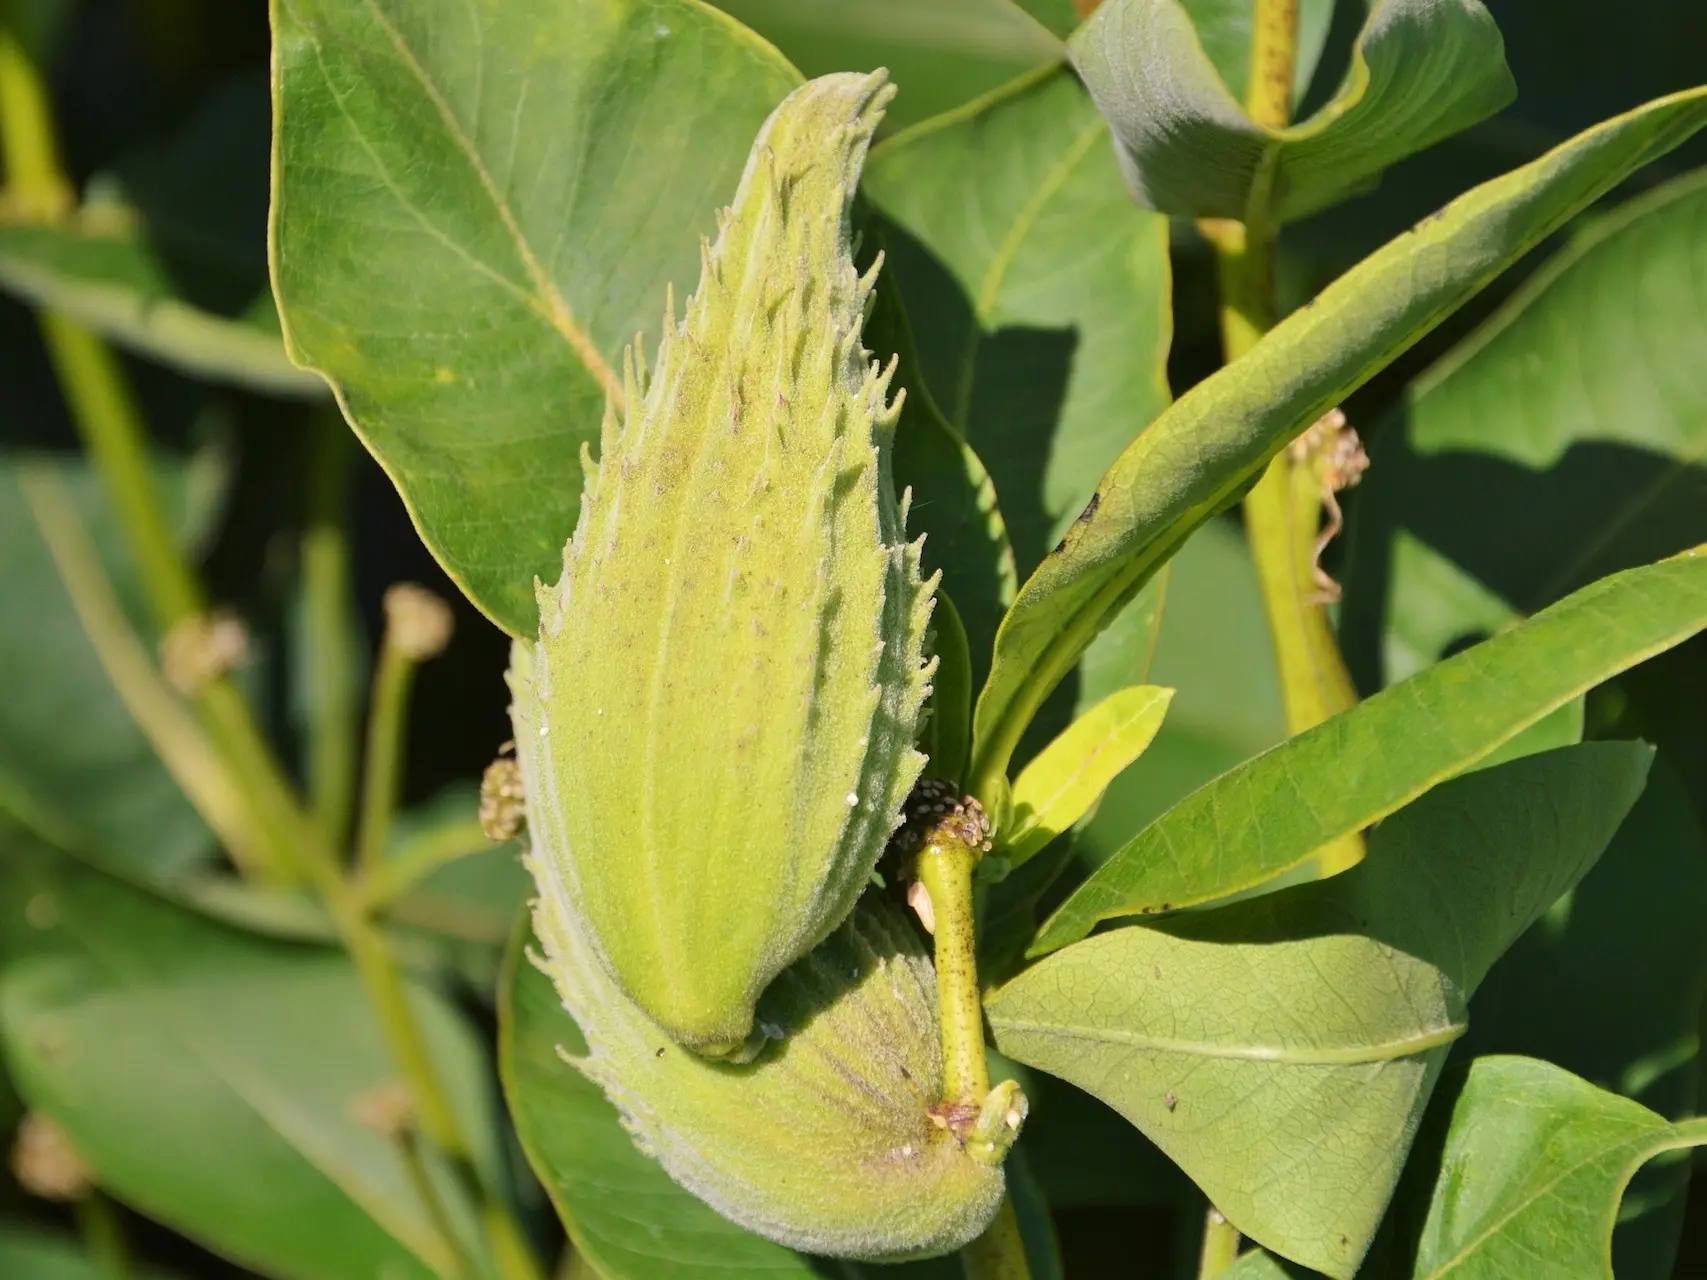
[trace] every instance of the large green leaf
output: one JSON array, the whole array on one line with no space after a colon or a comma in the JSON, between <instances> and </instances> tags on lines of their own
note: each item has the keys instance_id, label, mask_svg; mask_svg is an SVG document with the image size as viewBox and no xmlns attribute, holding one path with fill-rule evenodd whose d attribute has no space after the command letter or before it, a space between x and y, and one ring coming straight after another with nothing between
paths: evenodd
<instances>
[{"instance_id":1,"label":"large green leaf","mask_svg":"<svg viewBox=\"0 0 1707 1280\"><path fill-rule=\"evenodd\" d=\"M1643 162L1665 152L1707 122L1707 89L1660 100L1596 127L1522 169L1473 190L1359 265L1269 333L1247 356L1196 386L1135 440L1101 479L1088 519L1077 524L1022 588L998 635L996 659L976 714L974 779L983 786L1001 775L1033 712L1117 611L1201 522L1230 505L1285 443L1392 360L1552 229Z\"/></svg>"},{"instance_id":2,"label":"large green leaf","mask_svg":"<svg viewBox=\"0 0 1707 1280\"><path fill-rule=\"evenodd\" d=\"M672 1180L655 1160L639 1150L600 1088L559 1055L559 1046L584 1054L577 1026L562 1007L550 983L526 958L532 935L525 928L517 931L501 986L499 1064L517 1136L571 1236L575 1248L608 1280L669 1280L683 1276L709 1280L744 1280L751 1276L808 1277L816 1273L804 1257L732 1224Z\"/></svg>"},{"instance_id":3,"label":"large green leaf","mask_svg":"<svg viewBox=\"0 0 1707 1280\"><path fill-rule=\"evenodd\" d=\"M878 144L868 164L863 186L893 227L884 238L934 400L989 465L1021 572L1027 574L1083 507L1095 478L1168 401L1165 364L1170 331L1165 220L1133 210L1122 191L1104 125L1070 72L1053 68L1023 79L967 107Z\"/></svg>"},{"instance_id":4,"label":"large green leaf","mask_svg":"<svg viewBox=\"0 0 1707 1280\"><path fill-rule=\"evenodd\" d=\"M101 557L101 562L133 624L151 638L153 634L137 571L97 477L80 461L0 452L0 597L8 603L0 613L0 810L56 843L131 879L166 885L206 862L213 851L209 832L154 752L112 685L83 628L18 482L24 467L44 468L60 480ZM204 535L218 511L226 477L224 463L211 452L194 463L163 462L156 474L161 498L186 544Z\"/></svg>"},{"instance_id":5,"label":"large green leaf","mask_svg":"<svg viewBox=\"0 0 1707 1280\"><path fill-rule=\"evenodd\" d=\"M1707 846L1689 796L1662 748L1644 793L1599 862L1492 970L1471 1005L1471 1031L1456 1052L1465 1057L1498 1053L1543 1058L1675 1121L1696 1113L1700 1003L1707 967ZM1614 1248L1620 1280L1663 1280L1671 1275L1690 1177L1687 1160L1649 1165L1626 1197Z\"/></svg>"},{"instance_id":6,"label":"large green leaf","mask_svg":"<svg viewBox=\"0 0 1707 1280\"><path fill-rule=\"evenodd\" d=\"M1241 106L1244 84L1225 84L1181 0L1107 0L1070 42L1071 56L1121 145L1128 181L1139 204L1171 214L1263 220L1297 217L1352 194L1404 157L1491 115L1511 101L1515 88L1505 64L1499 32L1479 0L1376 0L1354 48L1351 66L1333 99L1305 121L1282 128L1255 124Z\"/></svg>"},{"instance_id":7,"label":"large green leaf","mask_svg":"<svg viewBox=\"0 0 1707 1280\"><path fill-rule=\"evenodd\" d=\"M1353 512L1343 626L1367 680L1401 678L1470 636L1485 634L1608 572L1676 551L1707 537L1707 376L1699 354L1707 343L1707 174L1696 174L1628 204L1584 230L1473 336L1417 382L1375 441L1371 471Z\"/></svg>"},{"instance_id":8,"label":"large green leaf","mask_svg":"<svg viewBox=\"0 0 1707 1280\"><path fill-rule=\"evenodd\" d=\"M1603 680L1707 627L1707 547L1601 580L1534 618L1384 691L1243 765L1190 795L1118 851L1045 923L1030 951L1038 955L1084 936L1099 920L1188 906L1249 889L1299 864L1328 841L1361 830L1487 755L1522 730Z\"/></svg>"},{"instance_id":9,"label":"large green leaf","mask_svg":"<svg viewBox=\"0 0 1707 1280\"><path fill-rule=\"evenodd\" d=\"M769 39L808 76L886 67L900 92L884 123L891 131L958 106L1037 65L1059 61L1064 54L1059 42L1005 0L760 0L715 0L716 5Z\"/></svg>"},{"instance_id":10,"label":"large green leaf","mask_svg":"<svg viewBox=\"0 0 1707 1280\"><path fill-rule=\"evenodd\" d=\"M273 0L276 126L272 252L275 284L292 356L328 377L351 421L398 486L428 547L472 600L505 629L523 636L537 629L532 579L555 580L579 504L581 445L595 441L607 395L621 396L621 351L638 333L656 335L670 283L685 294L698 280L697 240L732 193L757 127L799 78L769 46L697 0L529 0L473 7L458 0Z\"/></svg>"},{"instance_id":11,"label":"large green leaf","mask_svg":"<svg viewBox=\"0 0 1707 1280\"><path fill-rule=\"evenodd\" d=\"M1366 861L1338 877L1150 925L1132 925L1079 943L1035 965L985 1002L998 1048L1017 1060L1061 1076L1114 1106L1177 1162L1241 1231L1280 1253L1338 1278L1353 1274L1380 1221L1447 1047L1465 1028L1465 1002L1495 958L1592 865L1641 791L1652 752L1642 744L1597 743L1531 756L1454 780L1377 829Z\"/></svg>"},{"instance_id":12,"label":"large green leaf","mask_svg":"<svg viewBox=\"0 0 1707 1280\"><path fill-rule=\"evenodd\" d=\"M0 832L0 895L28 907L22 940L12 937L0 981L0 1043L23 1097L60 1124L109 1192L217 1251L270 1274L307 1280L369 1280L377 1274L424 1278L453 1264L393 1142L356 1119L363 1095L396 1079L351 963L336 953L262 941L236 932L50 853L14 829ZM480 1049L467 1026L445 1003L418 989L410 992L434 1058L470 1133L489 1133ZM448 1170L428 1156L438 1189L467 1245L474 1234L473 1212Z\"/></svg>"},{"instance_id":13,"label":"large green leaf","mask_svg":"<svg viewBox=\"0 0 1707 1280\"><path fill-rule=\"evenodd\" d=\"M1611 1280L1610 1239L1624 1189L1640 1166L1660 1154L1707 1143L1707 1120L1673 1123L1634 1102L1602 1090L1552 1064L1527 1058L1495 1056L1475 1060L1451 1110L1437 1179L1416 1215L1423 1219L1410 1265L1398 1273L1419 1280L1584 1280L1594 1276Z\"/></svg>"}]
</instances>

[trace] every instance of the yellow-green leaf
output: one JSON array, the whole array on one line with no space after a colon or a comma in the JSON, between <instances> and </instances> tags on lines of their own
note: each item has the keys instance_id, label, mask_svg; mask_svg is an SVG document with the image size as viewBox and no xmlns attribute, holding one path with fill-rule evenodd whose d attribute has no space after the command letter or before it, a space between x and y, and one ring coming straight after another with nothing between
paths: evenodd
<instances>
[{"instance_id":1,"label":"yellow-green leaf","mask_svg":"<svg viewBox=\"0 0 1707 1280\"><path fill-rule=\"evenodd\" d=\"M1514 628L1386 690L1231 771L1187 797L1118 851L1046 921L1031 949L1033 955L1053 950L1087 934L1098 921L1201 903L1255 886L1301 863L1325 843L1369 826L1485 756L1526 728L1597 683L1707 628L1707 547L1666 561L1606 578Z\"/></svg>"},{"instance_id":2,"label":"yellow-green leaf","mask_svg":"<svg viewBox=\"0 0 1707 1280\"><path fill-rule=\"evenodd\" d=\"M1075 823L1095 805L1111 782L1145 750L1160 729L1174 690L1140 684L1115 692L1084 713L1032 760L1013 783L1011 831L1002 838L1002 852L1010 866L1018 866Z\"/></svg>"}]
</instances>

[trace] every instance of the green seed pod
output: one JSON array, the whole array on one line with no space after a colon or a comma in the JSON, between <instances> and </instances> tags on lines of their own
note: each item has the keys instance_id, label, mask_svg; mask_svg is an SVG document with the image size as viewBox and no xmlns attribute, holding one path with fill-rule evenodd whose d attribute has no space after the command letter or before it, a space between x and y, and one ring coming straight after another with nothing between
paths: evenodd
<instances>
[{"instance_id":1,"label":"green seed pod","mask_svg":"<svg viewBox=\"0 0 1707 1280\"><path fill-rule=\"evenodd\" d=\"M702 279L679 324L671 313L649 378L632 351L626 364L626 418L607 412L597 468L588 464L580 517L555 588L540 588L541 634L531 665L512 676L517 738L538 739L526 814L553 889L567 894L610 975L669 1035L713 1057L748 1052L756 999L768 983L845 920L871 873L923 762L913 748L931 671L921 651L932 601L889 476L891 369L875 365L859 338L875 275L858 276L850 254L849 209L868 143L892 91L880 73L821 77L791 94L761 129L715 245L702 243Z\"/></svg>"},{"instance_id":2,"label":"green seed pod","mask_svg":"<svg viewBox=\"0 0 1707 1280\"><path fill-rule=\"evenodd\" d=\"M1023 1102L1010 1084L957 1133L943 1119L943 1078L934 972L909 921L892 907L868 897L827 940L769 984L757 1012L773 1037L754 1061L742 1065L708 1059L675 1043L616 987L551 882L552 870L534 832L528 861L542 888L533 915L546 970L587 1041L584 1055L565 1057L606 1091L641 1150L653 1155L676 1181L745 1228L809 1253L871 1260L950 1252L976 1237L993 1217L1005 1190L1001 1161L1023 1116ZM532 775L528 750L522 747L523 775Z\"/></svg>"}]
</instances>

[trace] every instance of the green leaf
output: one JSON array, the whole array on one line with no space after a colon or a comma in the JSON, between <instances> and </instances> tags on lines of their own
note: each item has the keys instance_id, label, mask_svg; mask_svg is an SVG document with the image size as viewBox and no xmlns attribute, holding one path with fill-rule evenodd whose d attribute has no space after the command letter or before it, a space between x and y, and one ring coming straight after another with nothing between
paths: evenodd
<instances>
[{"instance_id":1,"label":"green leaf","mask_svg":"<svg viewBox=\"0 0 1707 1280\"><path fill-rule=\"evenodd\" d=\"M1597 1088L1550 1063L1525 1058L1496 1056L1476 1059L1453 1106L1440 1165L1409 1274L1416 1280L1510 1280L1543 1274L1611 1280L1610 1239L1623 1190L1641 1165L1665 1152L1707 1144L1707 1120L1672 1123L1636 1103Z\"/></svg>"},{"instance_id":2,"label":"green leaf","mask_svg":"<svg viewBox=\"0 0 1707 1280\"><path fill-rule=\"evenodd\" d=\"M271 301L263 294L247 313L229 318L196 306L182 298L169 274L129 218L117 211L89 211L76 222L56 227L0 226L0 286L25 300L72 317L118 345L192 375L278 393L316 397L326 394L320 377L296 367L287 359Z\"/></svg>"},{"instance_id":3,"label":"green leaf","mask_svg":"<svg viewBox=\"0 0 1707 1280\"><path fill-rule=\"evenodd\" d=\"M1072 74L1057 67L1023 78L979 101L878 144L867 165L864 188L891 225L884 239L918 347L925 380L948 422L963 434L990 468L1020 571L1027 572L1080 513L1096 477L1168 401L1165 364L1170 330L1166 221L1133 209L1124 195L1103 124Z\"/></svg>"},{"instance_id":4,"label":"green leaf","mask_svg":"<svg viewBox=\"0 0 1707 1280\"><path fill-rule=\"evenodd\" d=\"M1141 684L1117 691L1083 714L1025 767L1012 787L1012 827L1003 842L1003 856L1011 867L1020 865L1079 820L1100 798L1112 781L1145 751L1161 726L1174 690Z\"/></svg>"},{"instance_id":5,"label":"green leaf","mask_svg":"<svg viewBox=\"0 0 1707 1280\"><path fill-rule=\"evenodd\" d=\"M33 1228L0 1223L0 1274L12 1280L110 1280L108 1273L75 1241L46 1233ZM138 1280L159 1280L162 1272L150 1267L130 1269L126 1274Z\"/></svg>"},{"instance_id":6,"label":"green leaf","mask_svg":"<svg viewBox=\"0 0 1707 1280\"><path fill-rule=\"evenodd\" d=\"M1580 695L1555 709L1505 741L1501 746L1477 761L1474 767L1485 768L1522 756L1577 743L1583 740L1586 708L1586 695Z\"/></svg>"},{"instance_id":7,"label":"green leaf","mask_svg":"<svg viewBox=\"0 0 1707 1280\"><path fill-rule=\"evenodd\" d=\"M292 356L328 377L352 423L398 486L427 546L472 601L509 632L527 636L538 628L532 579L555 580L579 504L581 445L595 442L607 394L621 396L621 351L638 334L657 334L669 283L687 291L698 277L697 235L714 231L714 210L731 197L757 127L799 78L771 47L695 0L537 0L472 7L458 1L273 0L276 115L272 253L275 284Z\"/></svg>"},{"instance_id":8,"label":"green leaf","mask_svg":"<svg viewBox=\"0 0 1707 1280\"><path fill-rule=\"evenodd\" d=\"M900 92L886 120L892 130L956 107L1041 64L1058 62L1064 54L1058 41L1005 0L858 0L716 0L717 6L773 42L807 76L886 67Z\"/></svg>"},{"instance_id":9,"label":"green leaf","mask_svg":"<svg viewBox=\"0 0 1707 1280\"><path fill-rule=\"evenodd\" d=\"M18 482L25 467L44 468L60 481L100 554L102 564L133 625L152 639L154 632L124 534L95 475L80 461L0 452L0 594L8 603L0 619L0 814L7 814L47 839L131 880L168 886L207 862L213 852L210 833L153 751L111 683L83 628ZM159 493L182 542L193 544L217 518L226 482L225 462L211 450L193 462L163 461L156 472Z\"/></svg>"},{"instance_id":10,"label":"green leaf","mask_svg":"<svg viewBox=\"0 0 1707 1280\"><path fill-rule=\"evenodd\" d=\"M1073 61L1119 140L1129 185L1139 204L1175 215L1266 221L1299 217L1359 191L1389 165L1499 111L1515 93L1498 30L1478 0L1376 0L1354 48L1351 66L1334 98L1310 118L1283 128L1257 125L1240 106L1245 84L1225 85L1180 0L1107 0L1068 44Z\"/></svg>"},{"instance_id":11,"label":"green leaf","mask_svg":"<svg viewBox=\"0 0 1707 1280\"><path fill-rule=\"evenodd\" d=\"M1707 916L1707 845L1689 793L1662 751L1643 794L1602 858L1581 884L1559 900L1492 970L1471 1005L1471 1031L1457 1052L1466 1057L1500 1053L1543 1058L1608 1090L1623 1094L1672 1121L1694 1114L1697 1104L1699 997L1707 971L1707 934L1699 926ZM1689 1183L1688 1161L1654 1164L1643 1170L1626 1199L1615 1243L1616 1273L1624 1280L1670 1277Z\"/></svg>"},{"instance_id":12,"label":"green leaf","mask_svg":"<svg viewBox=\"0 0 1707 1280\"><path fill-rule=\"evenodd\" d=\"M1012 0L1016 7L1022 10L1056 37L1064 38L1078 27L1086 13L1093 9L1098 0Z\"/></svg>"},{"instance_id":13,"label":"green leaf","mask_svg":"<svg viewBox=\"0 0 1707 1280\"><path fill-rule=\"evenodd\" d=\"M1552 229L1642 163L1670 149L1707 121L1707 88L1658 101L1589 130L1536 162L1466 194L1352 270L1269 333L1248 355L1196 386L1133 442L1099 482L1093 511L1025 582L998 635L995 663L975 715L975 789L1000 776L1034 711L1103 627L1198 525L1233 502L1284 444L1386 365Z\"/></svg>"},{"instance_id":14,"label":"green leaf","mask_svg":"<svg viewBox=\"0 0 1707 1280\"><path fill-rule=\"evenodd\" d=\"M1419 380L1375 438L1370 472L1351 517L1344 629L1364 671L1399 679L1470 636L1489 632L1606 573L1665 555L1707 537L1707 384L1699 355L1707 339L1707 172L1668 185L1589 224L1480 329Z\"/></svg>"},{"instance_id":15,"label":"green leaf","mask_svg":"<svg viewBox=\"0 0 1707 1280\"><path fill-rule=\"evenodd\" d=\"M1001 1052L1085 1088L1116 1108L1177 1162L1241 1231L1269 1248L1337 1278L1352 1275L1379 1223L1447 1047L1465 1029L1465 1001L1495 959L1544 909L1591 867L1640 793L1653 752L1642 744L1595 743L1534 756L1451 781L1375 830L1367 860L1340 876L1152 925L1133 925L1081 942L1039 963L985 1001L989 1021Z\"/></svg>"},{"instance_id":16,"label":"green leaf","mask_svg":"<svg viewBox=\"0 0 1707 1280\"><path fill-rule=\"evenodd\" d=\"M1154 581L1166 583L1150 681L1177 689L1158 736L1136 763L1110 786L1091 821L1075 837L1075 856L1092 869L1177 801L1224 772L1287 737L1277 675L1259 591L1245 539L1236 524L1217 519L1195 532ZM1088 652L1082 668L1088 668L1115 628L1103 634Z\"/></svg>"},{"instance_id":17,"label":"green leaf","mask_svg":"<svg viewBox=\"0 0 1707 1280\"><path fill-rule=\"evenodd\" d=\"M293 396L324 397L327 389L320 377L294 366L286 355L266 278L265 231L267 196L268 95L264 77L244 74L218 85L181 131L119 162L115 173L96 175L83 206L72 219L57 225L0 224L0 287L28 301L71 316L120 346L197 377Z\"/></svg>"},{"instance_id":18,"label":"green leaf","mask_svg":"<svg viewBox=\"0 0 1707 1280\"><path fill-rule=\"evenodd\" d=\"M892 353L896 366L893 385L902 402L890 457L895 488L912 493L907 518L909 536L923 535L922 573L941 572L945 592L954 599L969 652L970 691L981 686L997 626L1017 587L1013 552L991 478L972 447L944 418L924 380L905 306L890 272L879 275L874 308L864 330L863 342L873 351ZM875 225L871 239L883 245L883 227ZM964 760L954 777L964 774Z\"/></svg>"},{"instance_id":19,"label":"green leaf","mask_svg":"<svg viewBox=\"0 0 1707 1280\"><path fill-rule=\"evenodd\" d=\"M355 1115L363 1096L395 1079L352 965L338 953L256 940L57 857L15 830L1 831L0 885L7 901L28 904L25 947L0 970L0 1036L9 1068L28 1104L55 1119L110 1193L224 1255L270 1274L312 1280L441 1274L453 1263L391 1140L362 1126ZM481 1052L468 1027L446 1003L416 988L410 994L435 1061L469 1132L479 1140L490 1132ZM474 1212L447 1165L429 1155L430 1170L466 1244L475 1237Z\"/></svg>"},{"instance_id":20,"label":"green leaf","mask_svg":"<svg viewBox=\"0 0 1707 1280\"><path fill-rule=\"evenodd\" d=\"M919 749L928 757L925 776L947 780L958 787L970 757L971 661L966 633L952 600L940 586L936 590L931 622L932 630L931 651L937 661Z\"/></svg>"},{"instance_id":21,"label":"green leaf","mask_svg":"<svg viewBox=\"0 0 1707 1280\"><path fill-rule=\"evenodd\" d=\"M816 1274L805 1257L737 1227L671 1180L655 1160L639 1151L603 1092L559 1055L559 1046L579 1054L585 1051L577 1028L556 997L549 979L532 967L525 954L531 935L524 925L515 934L500 991L499 1066L517 1137L570 1235L577 1253L586 1257L606 1280L671 1280L675 1277L740 1280L755 1276L810 1277Z\"/></svg>"},{"instance_id":22,"label":"green leaf","mask_svg":"<svg viewBox=\"0 0 1707 1280\"><path fill-rule=\"evenodd\" d=\"M1100 920L1192 905L1251 888L1299 864L1325 843L1369 826L1485 756L1524 729L1596 684L1707 627L1707 547L1657 564L1606 578L1512 629L1400 683L1237 768L1186 798L1116 853L1045 923L1030 951L1039 955L1083 936Z\"/></svg>"}]
</instances>

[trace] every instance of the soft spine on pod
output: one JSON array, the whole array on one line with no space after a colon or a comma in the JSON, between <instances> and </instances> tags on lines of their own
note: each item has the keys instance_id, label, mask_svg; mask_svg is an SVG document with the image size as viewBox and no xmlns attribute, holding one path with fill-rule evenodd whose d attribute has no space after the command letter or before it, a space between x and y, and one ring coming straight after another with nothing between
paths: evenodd
<instances>
[{"instance_id":1,"label":"soft spine on pod","mask_svg":"<svg viewBox=\"0 0 1707 1280\"><path fill-rule=\"evenodd\" d=\"M607 410L597 467L586 459L583 502L556 587L538 589L542 632L529 662L512 672L513 693L539 736L525 783L541 891L576 918L607 972L670 1036L711 1056L751 1051L755 1003L766 985L846 919L875 866L924 761L913 748L932 670L922 652L932 599L889 477L888 447L898 408L887 396L893 367L875 364L859 339L877 268L861 278L853 265L848 215L863 157L892 90L882 74L823 76L791 94L761 129L715 244L702 243L701 281L679 324L671 304L650 376L634 348L625 362L625 417Z\"/></svg>"}]
</instances>

